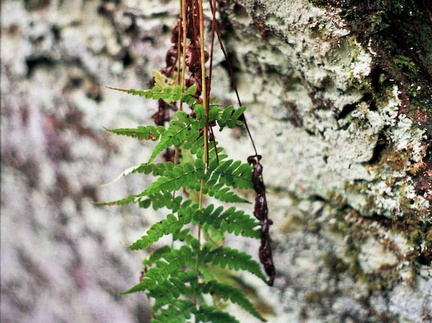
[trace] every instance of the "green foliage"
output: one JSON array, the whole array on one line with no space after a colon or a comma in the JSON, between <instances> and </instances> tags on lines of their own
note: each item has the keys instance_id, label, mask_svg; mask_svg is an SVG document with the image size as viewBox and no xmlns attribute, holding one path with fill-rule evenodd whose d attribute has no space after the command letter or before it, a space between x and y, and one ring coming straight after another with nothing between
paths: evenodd
<instances>
[{"instance_id":1,"label":"green foliage","mask_svg":"<svg viewBox=\"0 0 432 323\"><path fill-rule=\"evenodd\" d=\"M246 107L241 107L236 110L235 111L233 106L228 107L222 111L218 110L218 112L222 112L221 113L220 117L216 119L221 131L226 125L230 128L234 128L243 123L239 120L239 119L246 109Z\"/></svg>"},{"instance_id":2,"label":"green foliage","mask_svg":"<svg viewBox=\"0 0 432 323\"><path fill-rule=\"evenodd\" d=\"M202 137L200 137L200 130L205 126L205 119L194 118L182 111L178 111L176 115L178 119L171 121L169 127L161 137L150 158L149 162L153 162L157 155L166 149L172 146L180 147L181 145L185 149L192 150L198 148L203 147ZM202 110L202 106L195 106L196 112Z\"/></svg>"},{"instance_id":3,"label":"green foliage","mask_svg":"<svg viewBox=\"0 0 432 323\"><path fill-rule=\"evenodd\" d=\"M232 316L227 313L217 309L216 307L203 304L198 311L195 312L196 316L197 322L203 322L224 323L239 323L239 321L237 320Z\"/></svg>"},{"instance_id":4,"label":"green foliage","mask_svg":"<svg viewBox=\"0 0 432 323\"><path fill-rule=\"evenodd\" d=\"M210 264L219 266L223 268L227 267L230 269L240 270L244 270L249 272L260 278L266 283L266 278L262 272L259 265L250 255L228 247L218 247L213 249L210 244L211 243L206 243L203 247L201 251L199 256L199 260L206 266Z\"/></svg>"},{"instance_id":5,"label":"green foliage","mask_svg":"<svg viewBox=\"0 0 432 323\"><path fill-rule=\"evenodd\" d=\"M150 226L143 236L129 246L132 250L147 249L158 243L163 236L172 236L173 246L164 245L156 249L143 263L145 267L145 275L139 283L123 293L146 292L149 298L153 299L153 322L186 322L192 318L197 322L238 322L234 317L224 311L220 306L221 302L230 302L238 305L260 320L265 321L241 290L218 279L213 273L213 268L222 268L226 270L247 271L261 280L266 281L259 264L248 254L222 245L226 234L259 239L261 234L258 221L252 216L234 207L225 208L214 204L209 204L204 207L204 195L223 202L238 203L249 203L234 190L253 188L252 179L253 168L248 164L229 159L217 142L204 143L203 130L209 124L218 125L220 130L226 127L233 128L241 124L240 118L246 107L235 109L231 106L225 109L212 100L206 112L202 105L198 104L194 96L197 87L191 87L183 93L180 86L169 86L159 74L157 86L145 91L113 89L155 100L162 99L166 102L183 101L190 105L193 115L182 111L177 111L166 128L159 126L140 126L136 128L110 129L112 133L131 137L141 140L157 141L149 161L123 171L120 177L135 173L154 176L153 182L140 193L128 196L119 200L95 204L102 205L122 205L134 203L145 209L151 207L155 210L165 208L170 211L166 218ZM156 159L165 149L177 149L177 159L173 162L155 163ZM203 237L208 237L207 242L203 242Z\"/></svg>"},{"instance_id":6,"label":"green foliage","mask_svg":"<svg viewBox=\"0 0 432 323\"><path fill-rule=\"evenodd\" d=\"M222 183L233 188L248 189L252 188L252 167L247 163L243 163L240 161L227 160L225 161L220 161L219 164L213 162L212 160L209 167L212 171L209 176L207 183L209 185L214 185L217 183Z\"/></svg>"},{"instance_id":7,"label":"green foliage","mask_svg":"<svg viewBox=\"0 0 432 323\"><path fill-rule=\"evenodd\" d=\"M185 93L182 93L181 86L177 85L173 87L169 86L161 87L163 86L155 85L152 89L148 90L124 89L109 87L106 88L118 91L125 92L129 94L135 95L155 100L162 99L166 102L170 103L174 101L180 100L190 105L196 102L196 100L193 96L197 89L195 85L187 89Z\"/></svg>"},{"instance_id":8,"label":"green foliage","mask_svg":"<svg viewBox=\"0 0 432 323\"><path fill-rule=\"evenodd\" d=\"M192 223L195 224L200 222L204 229L210 232L216 231L220 231L253 238L260 238L260 231L255 228L260 225L255 219L246 214L241 210L237 210L234 206L224 211L222 205L215 209L213 203L206 208L200 211L195 212L192 218Z\"/></svg>"},{"instance_id":9,"label":"green foliage","mask_svg":"<svg viewBox=\"0 0 432 323\"><path fill-rule=\"evenodd\" d=\"M266 321L259 313L252 304L239 289L235 288L230 285L220 283L214 280L213 280L201 285L200 289L203 293L216 295L220 294L222 299L226 301L229 300L233 303L237 304L243 308L257 318L263 321Z\"/></svg>"},{"instance_id":10,"label":"green foliage","mask_svg":"<svg viewBox=\"0 0 432 323\"><path fill-rule=\"evenodd\" d=\"M204 194L208 194L208 195L217 199L223 202L234 203L250 203L250 202L242 198L233 192L227 187L224 187L224 183L220 183L213 185L208 185L208 182L207 184L203 189Z\"/></svg>"},{"instance_id":11,"label":"green foliage","mask_svg":"<svg viewBox=\"0 0 432 323\"><path fill-rule=\"evenodd\" d=\"M116 134L128 136L136 138L140 140L158 140L161 135L165 132L165 128L161 126L157 127L153 126L140 126L136 128L111 129L106 129L109 131Z\"/></svg>"},{"instance_id":12,"label":"green foliage","mask_svg":"<svg viewBox=\"0 0 432 323\"><path fill-rule=\"evenodd\" d=\"M152 322L157 323L181 323L186 322L187 319L190 319L192 311L196 310L195 309L195 305L193 301L189 299L177 299L172 301L168 307L161 310L160 314L156 314Z\"/></svg>"}]
</instances>

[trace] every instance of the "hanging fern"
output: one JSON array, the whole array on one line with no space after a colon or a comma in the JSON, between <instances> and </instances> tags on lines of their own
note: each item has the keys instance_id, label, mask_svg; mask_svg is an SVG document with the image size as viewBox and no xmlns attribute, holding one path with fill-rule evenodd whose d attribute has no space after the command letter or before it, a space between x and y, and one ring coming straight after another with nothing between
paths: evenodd
<instances>
[{"instance_id":1,"label":"hanging fern","mask_svg":"<svg viewBox=\"0 0 432 323\"><path fill-rule=\"evenodd\" d=\"M260 157L257 153L249 157L247 162L229 159L215 138L213 127L218 127L218 131L244 125L249 133L244 115L246 108L240 104L239 109L231 106L225 108L217 103L218 99L210 99L205 68L205 57L203 43L202 0L180 1L183 17L196 17L191 21L179 23L172 33L173 46L167 55L167 67L161 72L154 72L155 87L148 90L108 88L158 101L159 109L152 118L156 124L132 128L108 129L112 133L156 143L148 161L125 170L119 177L134 174L152 175L154 179L142 192L114 201L94 204L101 205L123 205L134 203L142 208L165 209L169 211L165 218L149 227L141 238L131 244L129 248L134 250L154 248L163 236L171 236L174 243L157 247L148 258L143 261L144 273L139 283L123 293L145 292L152 301L152 322L182 323L191 320L198 322L238 322L233 316L225 312L222 303L229 302L236 304L261 321L266 321L243 292L216 273L232 271L246 271L266 283L266 278L259 264L248 254L224 245L226 235L231 234L248 238L261 239L260 258L266 272L270 277L268 284L273 284L275 273L271 255L268 227L271 223L268 216ZM257 193L253 216L233 206L229 207L206 202L206 196L225 203L249 203L238 191L252 189ZM167 162L155 162L164 151ZM177 49L180 36L184 37L181 50ZM188 70L189 80L181 80L181 74L185 77ZM188 38L190 45L185 46Z\"/></svg>"},{"instance_id":2,"label":"hanging fern","mask_svg":"<svg viewBox=\"0 0 432 323\"><path fill-rule=\"evenodd\" d=\"M184 244L178 249L165 246L158 249L144 262L147 271L141 282L124 293L145 291L149 297L155 299L153 322L184 322L193 317L204 322L236 322L235 318L212 305L207 304L204 294L210 294L225 301L230 301L242 307L260 320L265 321L243 293L235 287L212 280L208 281L201 281L209 267L219 267L234 270L245 270L265 281L266 279L258 264L250 255L228 247L216 246L211 243L202 244L191 235L187 226L191 225L198 226L210 236L219 237L218 241L222 241L225 234L233 234L251 238L261 238L260 224L255 218L234 207L227 208L210 204L204 208L197 203L182 196L181 191L183 187L196 194L208 195L224 202L247 203L232 189L249 189L253 187L252 177L253 169L249 164L229 159L220 146L209 148L206 163L202 159L205 154L203 146L201 129L205 126L205 116L201 106L192 106L195 117L178 112L177 119L170 122L167 128L144 126L133 129L114 129L109 131L119 135L125 135L139 139L158 141L152 156L148 162L128 169L121 176L138 173L155 176L155 180L142 192L120 200L96 204L103 205L123 205L136 202L142 208L152 207L156 209L166 208L172 211L166 218L152 225L141 238L128 247L134 250L149 248L164 236L185 234L182 239ZM159 153L172 146L181 147L184 152L196 157L193 162L181 159L175 163L152 163ZM212 117L219 126L238 123L233 119L239 117L237 110L230 109L229 113L219 112L223 108L216 106ZM188 296L196 299L195 304Z\"/></svg>"}]
</instances>

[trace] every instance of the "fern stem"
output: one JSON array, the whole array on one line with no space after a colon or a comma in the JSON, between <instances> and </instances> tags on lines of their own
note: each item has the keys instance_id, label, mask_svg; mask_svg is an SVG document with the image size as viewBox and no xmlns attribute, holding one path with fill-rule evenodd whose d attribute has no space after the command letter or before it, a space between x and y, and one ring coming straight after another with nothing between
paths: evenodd
<instances>
[{"instance_id":1,"label":"fern stem","mask_svg":"<svg viewBox=\"0 0 432 323\"><path fill-rule=\"evenodd\" d=\"M199 29L200 37L200 52L201 70L202 96L203 106L205 110L206 114L206 121L204 129L204 154L203 159L204 163L208 166L208 141L209 141L208 137L209 131L209 113L208 96L206 74L205 58L204 37L204 21L203 8L203 4L202 0L198 0L199 21L200 23Z\"/></svg>"},{"instance_id":2,"label":"fern stem","mask_svg":"<svg viewBox=\"0 0 432 323\"><path fill-rule=\"evenodd\" d=\"M206 173L208 170L208 166L209 160L208 156L209 152L209 146L208 148L209 138L208 139L209 131L209 113L208 98L206 74L205 57L204 36L204 25L203 4L202 0L198 0L198 13L199 25L200 47L201 78L201 83L202 89L201 93L202 97L202 103L205 110L205 116L206 120L204 128L204 148L203 161L206 166ZM199 220L198 223L198 244L199 242L196 258L196 268L197 275L199 272L199 256L201 248L201 225ZM205 182L202 178L200 185L199 200L199 210L202 211L203 201L203 190ZM194 302L198 310L198 305L196 295L194 295Z\"/></svg>"},{"instance_id":3,"label":"fern stem","mask_svg":"<svg viewBox=\"0 0 432 323\"><path fill-rule=\"evenodd\" d=\"M185 87L186 60L186 54L187 32L187 13L186 0L180 0L180 4L181 12L180 11L181 18L181 26L179 26L179 33L182 35L182 43L179 36L179 42L181 42L181 46L178 46L179 53L181 52L182 57L181 58L181 62L179 70L180 80L180 85L182 89L182 93L184 93ZM183 109L183 102L184 101L180 100L180 106L179 108L181 112ZM180 33L181 29L182 33Z\"/></svg>"},{"instance_id":4,"label":"fern stem","mask_svg":"<svg viewBox=\"0 0 432 323\"><path fill-rule=\"evenodd\" d=\"M178 19L178 24L179 24L178 28L177 37L177 72L176 83L181 85L182 83L181 64L182 66L181 55L181 37L182 23L182 19L181 15ZM182 86L182 90L184 90L183 88Z\"/></svg>"},{"instance_id":5,"label":"fern stem","mask_svg":"<svg viewBox=\"0 0 432 323\"><path fill-rule=\"evenodd\" d=\"M206 120L204 130L204 148L203 161L206 166L206 173L208 170L208 154L209 149L208 145L209 139L208 137L209 133L209 113L208 98L206 74L205 57L204 36L204 25L203 4L202 0L198 0L199 22L200 49L201 76L202 80L202 90L201 94L202 96L203 106L205 110L205 114ZM202 179L200 184L199 203L199 210L202 210L203 198L203 190L205 183L204 179ZM198 223L198 240L200 243L201 235L201 226L199 221ZM197 257L197 272L198 270L198 255Z\"/></svg>"}]
</instances>

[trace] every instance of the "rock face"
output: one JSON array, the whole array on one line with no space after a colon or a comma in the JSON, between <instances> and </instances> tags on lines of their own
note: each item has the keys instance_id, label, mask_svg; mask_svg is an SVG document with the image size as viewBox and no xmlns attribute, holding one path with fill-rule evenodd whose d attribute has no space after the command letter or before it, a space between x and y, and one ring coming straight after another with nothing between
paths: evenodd
<instances>
[{"instance_id":1,"label":"rock face","mask_svg":"<svg viewBox=\"0 0 432 323\"><path fill-rule=\"evenodd\" d=\"M432 160L430 142L432 131L432 43L431 8L422 2L396 1L392 2L277 0L223 0L219 1L221 25L243 103L248 107L247 119L263 161L272 219L278 277L272 290L244 277L246 283L257 289L270 322L428 322L432 320L432 230L431 226L432 184ZM103 128L132 127L148 123L156 107L139 99L107 90L102 84L125 88L148 88L152 70L163 67L171 29L177 18L177 1L101 1L7 0L2 2L2 300L1 309L3 322L148 322L149 315L145 295L116 296L138 281L143 253L130 252L121 245L130 243L161 215L131 207L102 208L91 205L94 200L111 200L140 191L147 181L137 175L100 189L98 185L111 181L126 168L141 162L150 156L148 144L107 134ZM235 102L222 54L217 54L212 92L226 102ZM241 159L252 153L249 142L242 133L234 132L224 138L227 150ZM241 322L253 322L247 315Z\"/></svg>"}]
</instances>

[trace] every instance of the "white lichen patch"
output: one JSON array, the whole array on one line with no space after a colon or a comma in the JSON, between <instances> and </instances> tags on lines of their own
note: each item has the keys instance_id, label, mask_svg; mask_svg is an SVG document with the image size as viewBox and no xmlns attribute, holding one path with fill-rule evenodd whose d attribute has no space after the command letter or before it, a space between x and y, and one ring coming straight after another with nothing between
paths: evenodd
<instances>
[{"instance_id":1,"label":"white lichen patch","mask_svg":"<svg viewBox=\"0 0 432 323\"><path fill-rule=\"evenodd\" d=\"M377 241L370 237L366 242L362 244L361 251L358 257L359 262L364 272L369 272L377 270L385 266L392 266L398 264L398 259L393 253L386 251L384 247Z\"/></svg>"},{"instance_id":2,"label":"white lichen patch","mask_svg":"<svg viewBox=\"0 0 432 323\"><path fill-rule=\"evenodd\" d=\"M424 156L424 150L422 145L423 135L424 131L414 127L412 121L402 114L398 113L399 107L401 103L398 97L398 93L397 86L393 86L392 95L388 95L388 101L382 104L379 108L380 118L384 124L388 129L386 132L391 139L391 144L396 151L391 155L386 157L390 164L383 164L369 169L374 178L379 180L368 183L368 188L363 191L368 195L372 194L376 197L375 202L375 206L371 211L389 216L402 215L405 206L407 200L411 200L410 207L413 210L426 210L430 203L416 194L413 181L410 176L410 170L412 166L421 161ZM360 211L366 211L364 207L360 207Z\"/></svg>"},{"instance_id":3,"label":"white lichen patch","mask_svg":"<svg viewBox=\"0 0 432 323\"><path fill-rule=\"evenodd\" d=\"M416 162L420 160L424 155L421 148L422 144L423 136L424 131L417 128L413 126L413 122L409 118L402 114L397 117L397 124L395 128L391 133L391 137L392 141L396 143L395 147L397 151L409 150L413 151L410 159Z\"/></svg>"},{"instance_id":4,"label":"white lichen patch","mask_svg":"<svg viewBox=\"0 0 432 323\"><path fill-rule=\"evenodd\" d=\"M325 196L328 190L341 190L345 180L370 180L370 175L361 164L370 159L377 139L377 135L384 123L372 114L371 118L375 118L366 129L360 129L350 125L347 131L337 131L342 126L335 117L348 105L358 103L363 94L352 85L359 84L364 77L370 74L371 55L366 52L355 41L348 38L347 31L342 24L326 16L324 11L309 5L304 1L293 1L288 5L279 1L267 1L262 3L262 15L266 17L270 28L277 34L284 34L283 38L273 37L268 40L271 46L262 45L243 39L244 46L236 47L236 54L242 58L243 69L253 74L273 67L286 79L279 79L267 75L265 79L251 77L246 74L240 75L238 85L244 101L253 115L252 127L260 129L277 119L285 122L279 126L273 127L264 133L259 131L260 137L266 156L272 156L272 164L267 172L274 172L276 176L266 173L273 179L270 185L279 186ZM333 107L319 107L309 98L313 87L321 90L319 96ZM304 130L296 129L285 121L290 118L298 118L304 128L313 133L312 137L305 135ZM242 26L250 37L256 37L246 26ZM287 177L279 176L282 168ZM295 104L290 112L289 101ZM234 19L233 23L243 24Z\"/></svg>"},{"instance_id":5,"label":"white lichen patch","mask_svg":"<svg viewBox=\"0 0 432 323\"><path fill-rule=\"evenodd\" d=\"M334 189L342 194L350 205L365 215L381 214L391 216L401 213L403 208L400 204L414 192L414 185L407 174L411 163L420 161L422 152L421 147L422 133L414 127L409 119L399 114L400 100L397 86L387 89L388 94L378 101L376 109L371 110L367 102L362 101L364 93L370 86L368 79L374 53L362 47L348 32L345 25L328 12L312 7L306 1L298 0L288 4L277 1L267 1L262 3L259 11L252 14L262 16L273 33L280 36L263 39L250 21L248 26L242 25L244 21L233 19L233 23L242 31L243 45L235 48L243 70L249 72L238 76L239 91L252 116L251 127L259 133L258 143L264 148L260 151L272 161L267 170L267 176L271 177L270 185L313 195L325 196ZM396 150L410 155L403 167L395 168L377 165L369 166L369 162L381 154L375 150L383 130ZM414 198L411 208L422 207L428 203ZM267 70L276 71L260 78L256 77ZM259 131L268 124L274 124L267 132ZM244 3L245 8L251 10L248 4ZM286 176L280 175L281 169Z\"/></svg>"},{"instance_id":6,"label":"white lichen patch","mask_svg":"<svg viewBox=\"0 0 432 323\"><path fill-rule=\"evenodd\" d=\"M245 76L239 79L240 90L247 94L245 100L249 106L259 110L254 116L261 119L261 124L266 124L264 114L282 121L300 118L303 127L318 137L312 140L315 144L306 144L311 140L288 125L281 131L265 132L262 143L274 142L274 146L265 145L264 150L271 155L278 150L279 157L273 158L272 168L285 169L290 179L279 176L272 184L315 194L325 196L327 192L337 188L350 204L365 215L380 214L391 216L402 212L401 201L409 197L405 192L414 192L414 186L407 173L411 163L420 161L424 150L421 150L422 132L413 126L409 119L398 113L400 103L398 89L396 85L388 91L387 99L379 101L377 110L370 110L366 102L361 101L364 91L370 86L366 78L370 73L374 53L365 49L347 34L343 24L330 23L326 15L321 10L305 13L296 8L308 8L303 1L296 1L290 6L270 1L263 4L262 15L270 17L269 26L285 37L273 37L268 40L270 47L258 45L259 52L254 52L258 46L255 42L237 49L237 54L243 58L243 69L257 74L269 67L286 76L284 80L267 76L265 80ZM368 167L368 163L373 158L380 134L384 130L397 151L410 152L405 167L394 169L390 167ZM363 182L362 189L345 191L346 183ZM411 208L427 206L427 202L415 198ZM317 89L314 96L324 103L318 104L310 98L312 89ZM337 117L352 105L356 106L343 118ZM294 25L282 20L287 16L296 21ZM370 203L370 196L374 196L374 203ZM278 142L285 143L283 147Z\"/></svg>"},{"instance_id":7,"label":"white lichen patch","mask_svg":"<svg viewBox=\"0 0 432 323\"><path fill-rule=\"evenodd\" d=\"M390 311L399 314L401 322L425 322L429 321L432 307L432 269L426 267L424 271L418 278L417 284L418 288L414 289L407 285L399 285L391 292L390 297L391 300L390 305Z\"/></svg>"}]
</instances>

